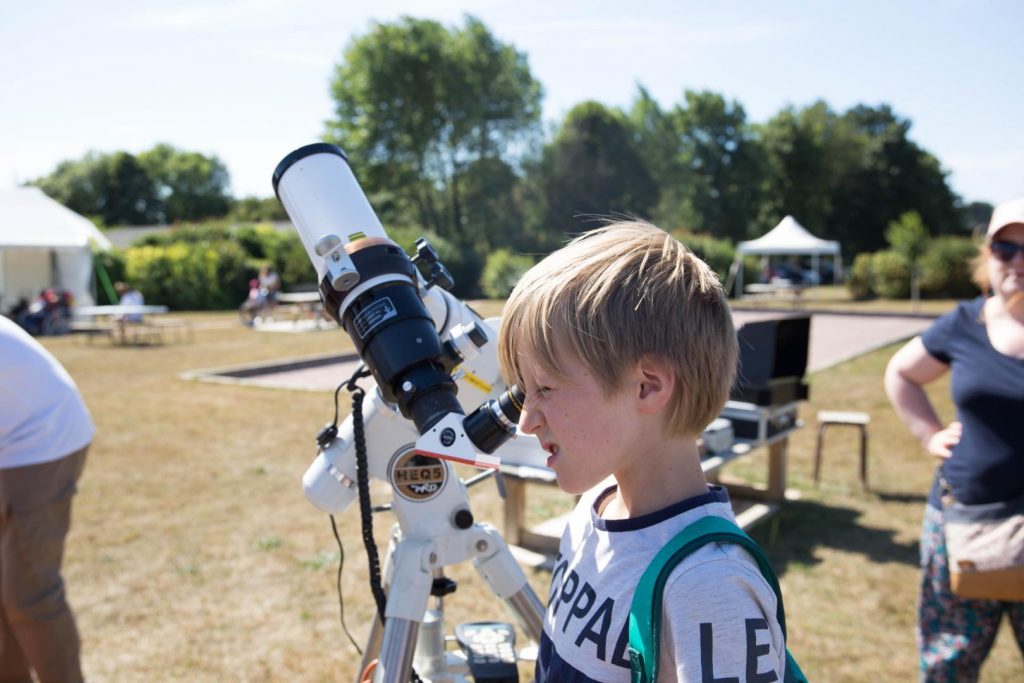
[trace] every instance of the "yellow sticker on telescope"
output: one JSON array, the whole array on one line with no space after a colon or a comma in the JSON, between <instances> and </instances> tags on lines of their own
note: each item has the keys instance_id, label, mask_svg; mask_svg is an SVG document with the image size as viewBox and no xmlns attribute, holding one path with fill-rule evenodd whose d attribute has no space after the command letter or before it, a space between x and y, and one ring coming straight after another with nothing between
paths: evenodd
<instances>
[{"instance_id":1,"label":"yellow sticker on telescope","mask_svg":"<svg viewBox=\"0 0 1024 683\"><path fill-rule=\"evenodd\" d=\"M358 232L351 233L348 237L349 243L366 237L365 233L360 231L356 231Z\"/></svg>"},{"instance_id":2,"label":"yellow sticker on telescope","mask_svg":"<svg viewBox=\"0 0 1024 683\"><path fill-rule=\"evenodd\" d=\"M465 379L472 385L485 394L490 393L492 386L471 372L465 370L463 377Z\"/></svg>"}]
</instances>

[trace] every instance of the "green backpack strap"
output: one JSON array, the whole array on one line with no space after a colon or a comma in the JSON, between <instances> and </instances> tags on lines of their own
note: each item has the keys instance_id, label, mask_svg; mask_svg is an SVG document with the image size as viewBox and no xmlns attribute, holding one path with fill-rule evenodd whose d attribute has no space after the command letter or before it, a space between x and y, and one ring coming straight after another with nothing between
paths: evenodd
<instances>
[{"instance_id":1,"label":"green backpack strap","mask_svg":"<svg viewBox=\"0 0 1024 683\"><path fill-rule=\"evenodd\" d=\"M708 543L732 543L740 545L755 559L762 574L777 596L777 619L784 637L787 633L783 601L777 578L768 560L756 543L735 524L720 517L706 516L685 528L659 551L642 576L636 588L629 616L629 651L633 683L653 683L657 680L660 643L661 619L664 587L673 569L687 556ZM806 678L787 649L785 682L806 683Z\"/></svg>"}]
</instances>

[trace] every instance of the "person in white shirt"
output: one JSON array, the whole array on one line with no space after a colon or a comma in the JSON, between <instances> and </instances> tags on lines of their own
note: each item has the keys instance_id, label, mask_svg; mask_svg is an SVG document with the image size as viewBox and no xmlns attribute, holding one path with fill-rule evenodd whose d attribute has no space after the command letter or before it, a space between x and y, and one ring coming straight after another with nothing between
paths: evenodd
<instances>
[{"instance_id":1,"label":"person in white shirt","mask_svg":"<svg viewBox=\"0 0 1024 683\"><path fill-rule=\"evenodd\" d=\"M95 432L92 418L75 384L64 368L46 349L12 321L0 315L0 578L0 681L30 681L32 670L40 681L81 682L80 642L74 618L65 597L61 568L65 538L70 526L71 501Z\"/></svg>"},{"instance_id":2,"label":"person in white shirt","mask_svg":"<svg viewBox=\"0 0 1024 683\"><path fill-rule=\"evenodd\" d=\"M138 290L126 283L118 281L115 285L115 289L119 296L119 305L126 306L143 306L145 303L143 295ZM143 317L141 313L128 313L116 316L116 320L130 322L141 322Z\"/></svg>"}]
</instances>

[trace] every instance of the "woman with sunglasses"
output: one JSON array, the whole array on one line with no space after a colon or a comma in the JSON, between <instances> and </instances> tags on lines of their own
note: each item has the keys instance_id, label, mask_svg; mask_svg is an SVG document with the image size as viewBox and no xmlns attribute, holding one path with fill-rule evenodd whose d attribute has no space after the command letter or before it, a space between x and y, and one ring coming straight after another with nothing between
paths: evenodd
<instances>
[{"instance_id":1,"label":"woman with sunglasses","mask_svg":"<svg viewBox=\"0 0 1024 683\"><path fill-rule=\"evenodd\" d=\"M972 277L985 295L959 305L898 351L887 366L885 388L901 420L939 464L926 508L921 539L922 578L918 606L918 640L922 681L975 681L993 643L1004 613L1008 615L1018 643L1024 654L1024 602L963 599L951 593L941 499L946 494L967 505L1014 501L1024 497L1024 197L1001 204L994 210ZM956 421L943 425L922 388L948 371L952 373L952 398L957 410Z\"/></svg>"}]
</instances>

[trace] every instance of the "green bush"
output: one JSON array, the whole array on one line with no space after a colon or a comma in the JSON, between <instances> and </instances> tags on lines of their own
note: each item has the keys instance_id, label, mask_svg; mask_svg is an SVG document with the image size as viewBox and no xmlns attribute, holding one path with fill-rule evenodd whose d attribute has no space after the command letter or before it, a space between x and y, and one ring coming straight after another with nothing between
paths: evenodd
<instances>
[{"instance_id":1,"label":"green bush","mask_svg":"<svg viewBox=\"0 0 1024 683\"><path fill-rule=\"evenodd\" d=\"M860 253L855 258L847 276L846 286L852 297L856 300L866 300L874 297L876 293L874 287L872 268L873 253Z\"/></svg>"},{"instance_id":2,"label":"green bush","mask_svg":"<svg viewBox=\"0 0 1024 683\"><path fill-rule=\"evenodd\" d=\"M965 299L978 295L978 290L971 280L971 261L978 251L976 246L969 238L948 236L935 239L929 246L919 261L921 293L923 297Z\"/></svg>"},{"instance_id":3,"label":"green bush","mask_svg":"<svg viewBox=\"0 0 1024 683\"><path fill-rule=\"evenodd\" d=\"M190 244L183 242L160 246L131 247L125 253L127 279L137 287L148 303L166 305L174 309L199 310L219 310L235 308L245 298L248 280L252 273L247 254L237 243L228 241Z\"/></svg>"},{"instance_id":4,"label":"green bush","mask_svg":"<svg viewBox=\"0 0 1024 683\"><path fill-rule=\"evenodd\" d=\"M481 278L481 284L484 295L492 299L504 299L508 297L515 285L524 273L534 265L534 260L530 256L514 253L510 249L500 248L490 254L486 261Z\"/></svg>"},{"instance_id":5,"label":"green bush","mask_svg":"<svg viewBox=\"0 0 1024 683\"><path fill-rule=\"evenodd\" d=\"M910 267L905 257L891 250L884 250L875 253L872 257L871 265L873 289L880 297L892 299L904 299L909 298L911 289L910 274Z\"/></svg>"},{"instance_id":6,"label":"green bush","mask_svg":"<svg viewBox=\"0 0 1024 683\"><path fill-rule=\"evenodd\" d=\"M232 239L232 225L223 221L208 221L201 223L181 223L164 232L147 234L133 242L131 246L165 246L176 243L199 243Z\"/></svg>"},{"instance_id":7,"label":"green bush","mask_svg":"<svg viewBox=\"0 0 1024 683\"><path fill-rule=\"evenodd\" d=\"M294 233L279 243L273 261L281 278L283 289L288 290L297 286L303 286L316 282L316 271L302 243L297 234Z\"/></svg>"}]
</instances>

